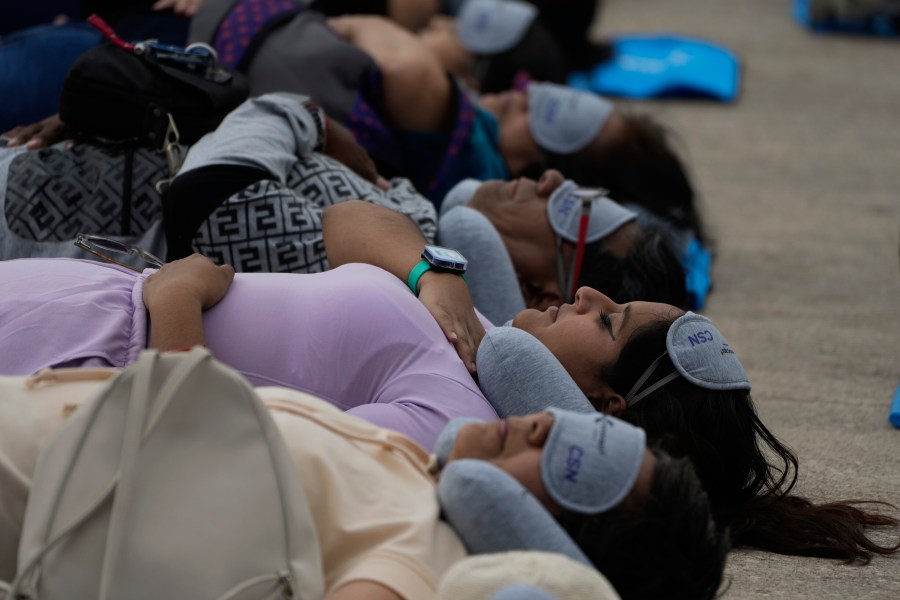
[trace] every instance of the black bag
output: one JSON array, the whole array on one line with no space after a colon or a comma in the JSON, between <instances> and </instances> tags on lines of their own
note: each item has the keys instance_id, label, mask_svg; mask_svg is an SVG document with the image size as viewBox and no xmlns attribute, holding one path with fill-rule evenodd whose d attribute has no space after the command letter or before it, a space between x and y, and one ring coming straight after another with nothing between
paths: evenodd
<instances>
[{"instance_id":1,"label":"black bag","mask_svg":"<svg viewBox=\"0 0 900 600\"><path fill-rule=\"evenodd\" d=\"M107 43L89 50L76 61L65 79L61 97L60 118L77 134L96 139L116 141L132 140L150 147L163 149L168 142L193 143L206 133L215 129L225 116L248 97L248 86L243 76L214 65L210 68L201 68L186 62L178 62L183 58L189 60L193 55L183 49L146 42L138 45L138 52ZM177 128L179 139L172 139L172 120Z\"/></svg>"}]
</instances>

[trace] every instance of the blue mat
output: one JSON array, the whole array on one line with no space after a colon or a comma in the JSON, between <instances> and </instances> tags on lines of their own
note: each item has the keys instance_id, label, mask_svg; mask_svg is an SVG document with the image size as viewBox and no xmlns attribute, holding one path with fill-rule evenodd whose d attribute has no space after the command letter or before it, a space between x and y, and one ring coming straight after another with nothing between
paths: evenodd
<instances>
[{"instance_id":1,"label":"blue mat","mask_svg":"<svg viewBox=\"0 0 900 600\"><path fill-rule=\"evenodd\" d=\"M793 8L793 14L796 21L814 31L818 33L837 33L871 35L887 37L900 35L898 28L898 14L891 15L887 14L874 14L852 21L840 20L835 16L823 16L814 20L811 14L811 5L813 0L795 0Z\"/></svg>"},{"instance_id":2,"label":"blue mat","mask_svg":"<svg viewBox=\"0 0 900 600\"><path fill-rule=\"evenodd\" d=\"M612 40L615 54L612 59L599 64L589 71L572 73L568 82L570 86L604 95L643 99L652 98L699 98L730 102L736 100L739 94L742 64L735 54L723 46L699 39L668 35L619 36Z\"/></svg>"}]
</instances>

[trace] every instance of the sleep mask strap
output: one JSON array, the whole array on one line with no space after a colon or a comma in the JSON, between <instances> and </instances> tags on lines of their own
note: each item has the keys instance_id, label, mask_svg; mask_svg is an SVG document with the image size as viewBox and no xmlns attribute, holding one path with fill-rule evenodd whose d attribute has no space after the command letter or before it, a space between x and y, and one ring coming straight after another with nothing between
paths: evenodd
<instances>
[{"instance_id":1,"label":"sleep mask strap","mask_svg":"<svg viewBox=\"0 0 900 600\"><path fill-rule=\"evenodd\" d=\"M662 359L669 353L665 351L653 362L632 387L626 395L625 400L629 408L648 395L679 376L678 372L674 371L661 379L641 392L637 393L641 387L654 372Z\"/></svg>"}]
</instances>

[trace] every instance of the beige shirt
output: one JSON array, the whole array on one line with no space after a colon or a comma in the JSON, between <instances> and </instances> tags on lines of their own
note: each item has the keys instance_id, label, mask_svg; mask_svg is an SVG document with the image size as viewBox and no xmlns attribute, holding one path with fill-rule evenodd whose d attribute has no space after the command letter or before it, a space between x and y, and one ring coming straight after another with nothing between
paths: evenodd
<instances>
[{"instance_id":1,"label":"beige shirt","mask_svg":"<svg viewBox=\"0 0 900 600\"><path fill-rule=\"evenodd\" d=\"M321 547L326 587L329 592L352 580L378 581L408 600L434 598L441 575L466 554L462 543L446 523L440 521L434 478L428 473L429 454L407 437L346 414L328 403L307 394L282 388L257 388L288 445L310 505ZM79 404L96 393L115 370L84 369L56 371L53 379L28 388L29 378L0 376L0 579L11 580L14 574L17 541L20 535L25 503L40 448Z\"/></svg>"},{"instance_id":2,"label":"beige shirt","mask_svg":"<svg viewBox=\"0 0 900 600\"><path fill-rule=\"evenodd\" d=\"M445 522L440 520L434 479L428 472L429 456L420 446L402 434L385 429L344 413L330 404L306 394L282 388L257 388L281 431L300 475L319 537L325 571L326 589L330 591L351 580L373 580L391 588L406 599L434 598L443 572L467 555L461 541Z\"/></svg>"}]
</instances>

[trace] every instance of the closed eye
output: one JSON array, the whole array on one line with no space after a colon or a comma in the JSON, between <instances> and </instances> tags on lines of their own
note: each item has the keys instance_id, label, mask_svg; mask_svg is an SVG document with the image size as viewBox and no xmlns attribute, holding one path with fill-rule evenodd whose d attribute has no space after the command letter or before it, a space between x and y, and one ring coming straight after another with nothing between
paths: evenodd
<instances>
[{"instance_id":1,"label":"closed eye","mask_svg":"<svg viewBox=\"0 0 900 600\"><path fill-rule=\"evenodd\" d=\"M610 337L614 342L616 338L613 333L611 320L609 316L601 311L599 318L599 321L602 326L606 328Z\"/></svg>"}]
</instances>

